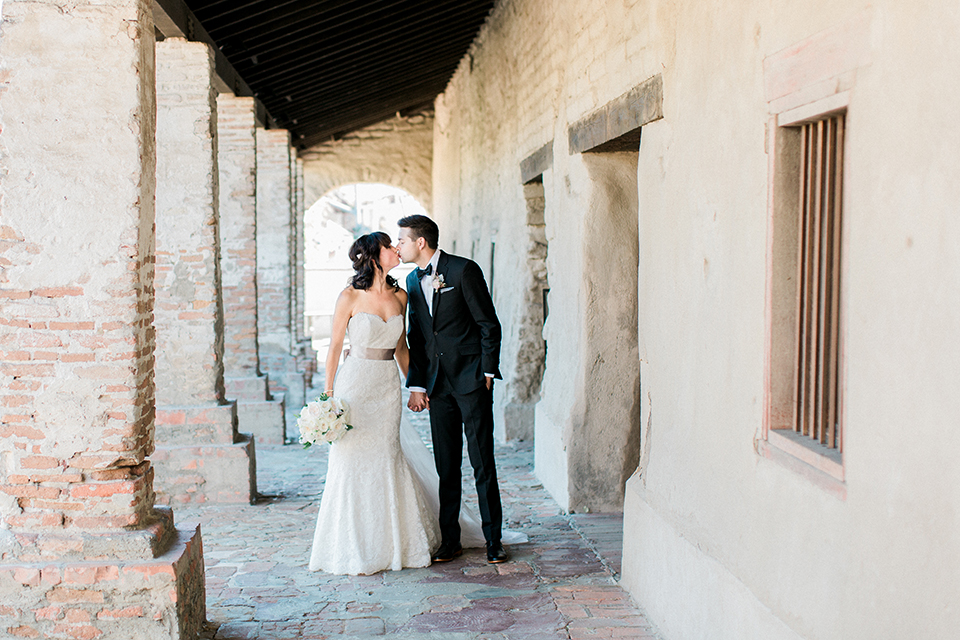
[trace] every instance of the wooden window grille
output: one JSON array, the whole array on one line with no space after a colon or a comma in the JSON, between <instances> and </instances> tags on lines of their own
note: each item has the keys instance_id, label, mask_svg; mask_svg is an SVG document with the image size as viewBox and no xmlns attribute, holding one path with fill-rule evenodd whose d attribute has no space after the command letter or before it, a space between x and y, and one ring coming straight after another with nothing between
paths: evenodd
<instances>
[{"instance_id":1,"label":"wooden window grille","mask_svg":"<svg viewBox=\"0 0 960 640\"><path fill-rule=\"evenodd\" d=\"M840 244L842 209L842 175L845 114L838 114L804 125L801 132L798 273L796 361L798 365L797 383L794 392L794 430L831 449L840 449L840 386L839 382L840 326Z\"/></svg>"}]
</instances>

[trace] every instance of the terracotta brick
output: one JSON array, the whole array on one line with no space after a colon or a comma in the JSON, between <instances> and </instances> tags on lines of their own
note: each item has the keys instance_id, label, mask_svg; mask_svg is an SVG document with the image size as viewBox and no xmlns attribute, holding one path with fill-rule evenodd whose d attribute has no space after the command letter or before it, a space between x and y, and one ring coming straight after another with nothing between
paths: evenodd
<instances>
[{"instance_id":1,"label":"terracotta brick","mask_svg":"<svg viewBox=\"0 0 960 640\"><path fill-rule=\"evenodd\" d=\"M60 462L57 458L49 456L28 456L30 457L25 457L20 460L20 468L27 469L49 469L59 466Z\"/></svg>"},{"instance_id":2,"label":"terracotta brick","mask_svg":"<svg viewBox=\"0 0 960 640\"><path fill-rule=\"evenodd\" d=\"M40 637L40 633L32 628L24 625L16 627L10 627L8 630L11 635L16 637L31 638L36 638Z\"/></svg>"},{"instance_id":3,"label":"terracotta brick","mask_svg":"<svg viewBox=\"0 0 960 640\"><path fill-rule=\"evenodd\" d=\"M76 362L92 362L96 360L95 354L91 353L79 353L75 354L64 354L60 356L60 360L65 363Z\"/></svg>"},{"instance_id":4,"label":"terracotta brick","mask_svg":"<svg viewBox=\"0 0 960 640\"><path fill-rule=\"evenodd\" d=\"M51 330L92 331L95 327L94 322L74 322L52 321L48 323Z\"/></svg>"},{"instance_id":5,"label":"terracotta brick","mask_svg":"<svg viewBox=\"0 0 960 640\"><path fill-rule=\"evenodd\" d=\"M14 572L14 579L24 586L39 586L40 582L40 570L35 568L23 567L17 567Z\"/></svg>"},{"instance_id":6,"label":"terracotta brick","mask_svg":"<svg viewBox=\"0 0 960 640\"><path fill-rule=\"evenodd\" d=\"M45 585L52 586L59 585L62 581L60 569L55 565L51 565L41 569L41 583ZM82 544L77 546L82 548Z\"/></svg>"},{"instance_id":7,"label":"terracotta brick","mask_svg":"<svg viewBox=\"0 0 960 640\"><path fill-rule=\"evenodd\" d=\"M40 297L55 298L71 296L79 296L83 295L84 291L82 287L71 286L73 287L55 287L34 289L32 293L36 296Z\"/></svg>"},{"instance_id":8,"label":"terracotta brick","mask_svg":"<svg viewBox=\"0 0 960 640\"><path fill-rule=\"evenodd\" d=\"M132 606L121 609L104 609L97 614L97 619L121 618L140 617L144 617L144 610L142 606Z\"/></svg>"},{"instance_id":9,"label":"terracotta brick","mask_svg":"<svg viewBox=\"0 0 960 640\"><path fill-rule=\"evenodd\" d=\"M59 602L64 603L77 602L100 603L104 602L104 596L102 592L88 589L79 589L64 587L56 587L47 592L47 599L51 602Z\"/></svg>"},{"instance_id":10,"label":"terracotta brick","mask_svg":"<svg viewBox=\"0 0 960 640\"><path fill-rule=\"evenodd\" d=\"M67 609L64 616L66 621L72 623L83 623L92 621L90 613L82 609Z\"/></svg>"}]
</instances>

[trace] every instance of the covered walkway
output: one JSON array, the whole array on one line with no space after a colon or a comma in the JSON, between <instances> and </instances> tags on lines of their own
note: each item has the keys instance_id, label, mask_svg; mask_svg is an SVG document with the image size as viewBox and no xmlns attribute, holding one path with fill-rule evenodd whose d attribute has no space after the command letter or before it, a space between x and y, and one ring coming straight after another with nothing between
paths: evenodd
<instances>
[{"instance_id":1,"label":"covered walkway","mask_svg":"<svg viewBox=\"0 0 960 640\"><path fill-rule=\"evenodd\" d=\"M531 542L511 548L511 562L496 566L487 565L481 550L467 550L463 557L447 564L360 577L336 576L308 571L306 566L326 467L326 448L303 449L298 445L258 447L258 484L263 498L255 505L210 505L177 508L179 520L201 522L206 567L208 638L227 640L257 638L286 640L337 637L361 638L383 636L456 639L658 638L653 629L615 580L620 569L621 515L564 515L532 474L533 446L523 442L499 446L497 453L507 526L527 532ZM413 417L420 432L428 430L426 415ZM471 496L469 464L464 467L465 495Z\"/></svg>"}]
</instances>

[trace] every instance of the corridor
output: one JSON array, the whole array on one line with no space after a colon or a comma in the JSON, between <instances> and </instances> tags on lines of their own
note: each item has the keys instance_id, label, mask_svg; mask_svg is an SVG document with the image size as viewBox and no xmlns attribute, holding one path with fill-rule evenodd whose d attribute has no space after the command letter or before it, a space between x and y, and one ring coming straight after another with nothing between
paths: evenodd
<instances>
[{"instance_id":1,"label":"corridor","mask_svg":"<svg viewBox=\"0 0 960 640\"><path fill-rule=\"evenodd\" d=\"M510 548L512 561L498 566L487 565L481 549L468 550L453 563L359 577L337 576L307 571L306 567L326 465L326 447L303 449L298 445L258 447L258 482L262 499L255 505L209 505L177 507L179 522L201 522L206 570L208 629L204 637L216 640L354 638L389 636L404 638L472 639L657 638L654 630L614 579L620 568L621 520L619 515L563 515L532 474L533 447L529 442L500 445L497 452L507 527L526 531L531 542ZM425 415L412 417L423 435L429 429ZM468 463L463 471L465 480L471 479ZM465 496L472 496L469 482L465 482Z\"/></svg>"}]
</instances>

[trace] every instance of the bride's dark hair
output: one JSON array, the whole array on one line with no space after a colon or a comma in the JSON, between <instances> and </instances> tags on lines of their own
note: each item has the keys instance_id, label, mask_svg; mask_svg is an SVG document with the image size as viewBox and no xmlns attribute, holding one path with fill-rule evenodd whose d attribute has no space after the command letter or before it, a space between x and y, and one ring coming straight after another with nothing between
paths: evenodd
<instances>
[{"instance_id":1,"label":"bride's dark hair","mask_svg":"<svg viewBox=\"0 0 960 640\"><path fill-rule=\"evenodd\" d=\"M360 290L366 290L371 287L375 279L376 270L384 271L379 262L380 253L382 248L390 248L392 243L388 234L381 232L374 232L360 237L353 244L350 249L350 255L355 273L350 282L353 288ZM391 275L386 275L386 284L396 289L400 289L397 282Z\"/></svg>"}]
</instances>

